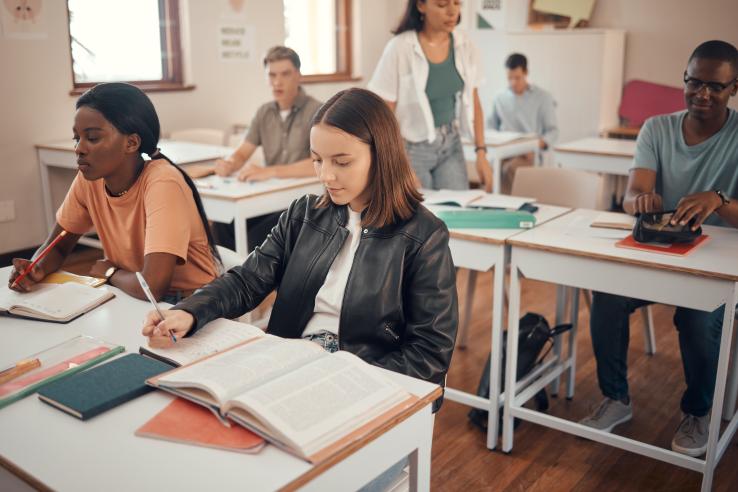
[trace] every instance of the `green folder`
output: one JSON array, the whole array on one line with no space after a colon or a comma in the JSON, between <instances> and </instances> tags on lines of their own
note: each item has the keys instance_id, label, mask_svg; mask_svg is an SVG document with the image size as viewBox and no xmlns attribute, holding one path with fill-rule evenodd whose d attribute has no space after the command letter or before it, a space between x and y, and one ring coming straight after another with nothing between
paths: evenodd
<instances>
[{"instance_id":1,"label":"green folder","mask_svg":"<svg viewBox=\"0 0 738 492\"><path fill-rule=\"evenodd\" d=\"M535 216L531 212L486 209L472 210L445 210L437 212L437 216L446 224L449 229L462 229L466 228L477 229L513 229L532 228L536 222Z\"/></svg>"}]
</instances>

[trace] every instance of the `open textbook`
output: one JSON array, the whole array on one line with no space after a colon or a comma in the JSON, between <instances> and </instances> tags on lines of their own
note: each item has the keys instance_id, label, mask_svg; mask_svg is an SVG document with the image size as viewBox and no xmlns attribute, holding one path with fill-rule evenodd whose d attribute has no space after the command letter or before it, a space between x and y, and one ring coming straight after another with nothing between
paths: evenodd
<instances>
[{"instance_id":1,"label":"open textbook","mask_svg":"<svg viewBox=\"0 0 738 492\"><path fill-rule=\"evenodd\" d=\"M259 334L250 340L148 380L148 384L200 404L214 412L224 423L231 420L255 432L279 447L313 463L321 461L350 443L361 438L379 427L390 418L412 406L418 399L407 392L379 369L371 366L352 354L341 351L331 354L315 343L299 339L284 339L270 335Z\"/></svg>"},{"instance_id":2,"label":"open textbook","mask_svg":"<svg viewBox=\"0 0 738 492\"><path fill-rule=\"evenodd\" d=\"M53 322L68 322L114 297L114 293L104 288L96 288L74 282L67 282L62 284L48 283L42 283L36 284L31 292L21 293L12 290L6 285L0 286L0 313Z\"/></svg>"},{"instance_id":3,"label":"open textbook","mask_svg":"<svg viewBox=\"0 0 738 492\"><path fill-rule=\"evenodd\" d=\"M510 210L517 210L525 204L535 202L535 198L490 193L486 193L482 190L423 190L424 200L424 205L450 205L468 208L486 208Z\"/></svg>"}]
</instances>

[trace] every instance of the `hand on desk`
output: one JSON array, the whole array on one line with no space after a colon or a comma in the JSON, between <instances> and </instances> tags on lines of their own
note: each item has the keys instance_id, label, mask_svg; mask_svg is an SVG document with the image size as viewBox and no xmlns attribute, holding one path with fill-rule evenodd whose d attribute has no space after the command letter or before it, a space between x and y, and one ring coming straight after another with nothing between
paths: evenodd
<instances>
[{"instance_id":1,"label":"hand on desk","mask_svg":"<svg viewBox=\"0 0 738 492\"><path fill-rule=\"evenodd\" d=\"M219 176L228 176L233 173L236 169L235 163L229 157L225 159L217 159L215 165L215 174Z\"/></svg>"},{"instance_id":2,"label":"hand on desk","mask_svg":"<svg viewBox=\"0 0 738 492\"><path fill-rule=\"evenodd\" d=\"M671 224L675 226L678 222L681 226L689 223L690 220L695 219L691 230L696 230L714 211L721 207L723 203L721 198L713 191L707 191L685 196L678 202L676 210L672 217Z\"/></svg>"},{"instance_id":3,"label":"hand on desk","mask_svg":"<svg viewBox=\"0 0 738 492\"><path fill-rule=\"evenodd\" d=\"M38 264L13 287L12 285L15 280L33 261L20 258L14 258L12 261L13 267L8 282L8 286L14 290L20 292L27 292L31 290L34 285L45 278L46 274Z\"/></svg>"},{"instance_id":4,"label":"hand on desk","mask_svg":"<svg viewBox=\"0 0 738 492\"><path fill-rule=\"evenodd\" d=\"M238 179L241 181L261 181L277 177L275 167L264 167L252 163L248 163L242 167L238 174Z\"/></svg>"},{"instance_id":5,"label":"hand on desk","mask_svg":"<svg viewBox=\"0 0 738 492\"><path fill-rule=\"evenodd\" d=\"M94 277L101 278L106 278L106 273L109 268L115 266L113 263L106 259L98 260L92 266L90 270L90 275Z\"/></svg>"},{"instance_id":6,"label":"hand on desk","mask_svg":"<svg viewBox=\"0 0 738 492\"><path fill-rule=\"evenodd\" d=\"M161 312L165 318L162 322L156 310L152 310L147 315L142 330L142 334L149 338L149 346L156 348L165 348L175 345L170 336L171 332L179 339L185 336L190 330L194 324L194 318L190 313L180 310L165 310Z\"/></svg>"},{"instance_id":7,"label":"hand on desk","mask_svg":"<svg viewBox=\"0 0 738 492\"><path fill-rule=\"evenodd\" d=\"M662 202L662 198L659 194L652 192L647 192L638 194L634 201L634 214L643 213L648 213L661 211L663 206Z\"/></svg>"}]
</instances>

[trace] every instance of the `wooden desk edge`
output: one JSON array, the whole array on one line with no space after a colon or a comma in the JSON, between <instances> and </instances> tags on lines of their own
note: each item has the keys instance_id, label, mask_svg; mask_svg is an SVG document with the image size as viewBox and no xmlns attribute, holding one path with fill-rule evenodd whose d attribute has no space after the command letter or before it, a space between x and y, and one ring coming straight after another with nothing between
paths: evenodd
<instances>
[{"instance_id":1,"label":"wooden desk edge","mask_svg":"<svg viewBox=\"0 0 738 492\"><path fill-rule=\"evenodd\" d=\"M304 474L294 480L280 489L280 491L293 491L297 490L330 468L344 459L367 445L385 433L391 428L409 418L427 405L429 405L442 396L443 392L439 385L430 393L417 401L410 407L371 432L363 438L352 443L344 448L339 452L327 459L317 464Z\"/></svg>"},{"instance_id":2,"label":"wooden desk edge","mask_svg":"<svg viewBox=\"0 0 738 492\"><path fill-rule=\"evenodd\" d=\"M33 488L37 490L45 492L54 490L48 486L3 456L0 456L0 467L4 468L9 472Z\"/></svg>"},{"instance_id":3,"label":"wooden desk edge","mask_svg":"<svg viewBox=\"0 0 738 492\"><path fill-rule=\"evenodd\" d=\"M502 239L490 238L476 235L468 234L454 230L453 231L449 230L450 237L454 239L466 240L474 242L481 243L497 245L502 245L506 244L506 239Z\"/></svg>"},{"instance_id":4,"label":"wooden desk edge","mask_svg":"<svg viewBox=\"0 0 738 492\"><path fill-rule=\"evenodd\" d=\"M226 200L233 201L237 201L242 199L256 197L277 192L285 191L305 186L311 186L320 183L320 180L316 179L313 181L293 184L274 189L262 191L257 193L240 195L241 196L224 196L210 189L204 188L198 188L199 194L203 197Z\"/></svg>"},{"instance_id":5,"label":"wooden desk edge","mask_svg":"<svg viewBox=\"0 0 738 492\"><path fill-rule=\"evenodd\" d=\"M634 153L598 151L594 150L565 148L553 147L554 152L565 153L585 154L592 155L614 157L634 158Z\"/></svg>"},{"instance_id":6,"label":"wooden desk edge","mask_svg":"<svg viewBox=\"0 0 738 492\"><path fill-rule=\"evenodd\" d=\"M508 240L508 243L513 246L550 252L603 260L636 266L640 266L679 273L687 273L710 279L722 280L738 282L738 276L695 269L655 263L629 258L616 257L598 253L586 252L547 245L533 244L513 237Z\"/></svg>"}]
</instances>

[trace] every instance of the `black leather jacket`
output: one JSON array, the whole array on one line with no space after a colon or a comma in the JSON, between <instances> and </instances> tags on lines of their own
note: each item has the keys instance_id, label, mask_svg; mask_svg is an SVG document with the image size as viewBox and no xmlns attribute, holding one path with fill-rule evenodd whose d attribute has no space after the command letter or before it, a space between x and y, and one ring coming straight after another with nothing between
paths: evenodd
<instances>
[{"instance_id":1,"label":"black leather jacket","mask_svg":"<svg viewBox=\"0 0 738 492\"><path fill-rule=\"evenodd\" d=\"M454 268L448 244L449 236L446 226L421 204L413 217L406 221L375 229L363 229L345 290L339 324L339 346L372 364L424 380L442 384L451 360L458 325L458 306ZM346 207L332 205L316 209L317 196L308 195L293 202L263 244L249 255L244 264L231 270L174 307L191 313L196 320L192 333L210 321L220 317L235 318L253 309L274 289L279 290L266 332L286 338L299 338L313 314L315 299L339 250L348 236Z\"/></svg>"}]
</instances>

